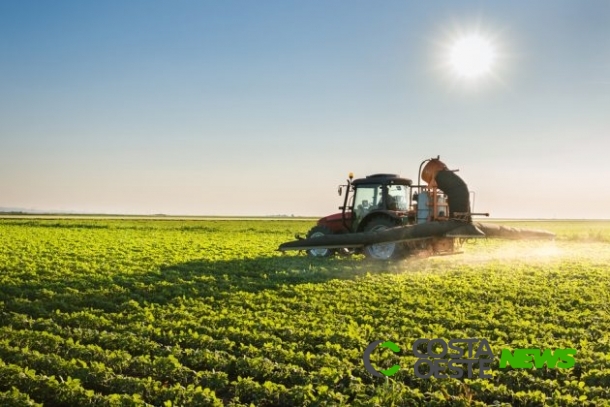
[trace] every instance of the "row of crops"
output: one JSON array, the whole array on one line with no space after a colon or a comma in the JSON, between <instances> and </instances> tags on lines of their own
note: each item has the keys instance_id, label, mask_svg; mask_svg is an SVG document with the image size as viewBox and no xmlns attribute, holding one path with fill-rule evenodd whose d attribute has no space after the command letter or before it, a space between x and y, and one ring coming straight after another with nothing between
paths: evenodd
<instances>
[{"instance_id":1,"label":"row of crops","mask_svg":"<svg viewBox=\"0 0 610 407\"><path fill-rule=\"evenodd\" d=\"M443 258L413 259L395 263L375 263L359 258L314 259L274 252L278 244L308 230L312 221L37 220L31 219L0 219L0 405L89 406L310 406L522 405L610 405L610 267L610 223L536 224L559 233L556 243L478 241L467 245L465 255ZM416 359L409 350L416 338L486 338L497 356L501 348L577 348L576 365L569 369L497 369L498 359L492 365L493 379L418 379L412 369ZM400 364L401 370L389 379L374 378L363 368L362 355L367 344L378 339L395 341L405 350L397 355L379 350L371 358L377 366Z\"/></svg>"}]
</instances>

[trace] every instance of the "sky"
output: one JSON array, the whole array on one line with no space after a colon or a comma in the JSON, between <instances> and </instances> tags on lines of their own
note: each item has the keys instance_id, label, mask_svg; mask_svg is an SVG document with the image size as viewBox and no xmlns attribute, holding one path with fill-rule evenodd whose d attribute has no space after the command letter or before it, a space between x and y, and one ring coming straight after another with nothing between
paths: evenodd
<instances>
[{"instance_id":1,"label":"sky","mask_svg":"<svg viewBox=\"0 0 610 407\"><path fill-rule=\"evenodd\" d=\"M113 0L99 1L0 1L0 207L99 213L198 215L270 215L321 216L334 213L342 202L336 191L351 170L357 178L374 173L396 173L415 181L420 161L437 155L476 192L475 209L500 218L610 218L610 23L610 1L446 1L424 2L388 1L199 1ZM474 32L492 44L496 57L488 73L472 81L457 77L446 63L454 41Z\"/></svg>"}]
</instances>

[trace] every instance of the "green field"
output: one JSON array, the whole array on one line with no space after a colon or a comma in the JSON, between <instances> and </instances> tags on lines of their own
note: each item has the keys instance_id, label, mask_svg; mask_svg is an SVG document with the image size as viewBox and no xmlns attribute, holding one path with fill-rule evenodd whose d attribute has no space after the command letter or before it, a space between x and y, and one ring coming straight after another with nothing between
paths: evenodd
<instances>
[{"instance_id":1,"label":"green field","mask_svg":"<svg viewBox=\"0 0 610 407\"><path fill-rule=\"evenodd\" d=\"M89 406L336 406L469 406L499 405L510 406L594 406L610 404L610 222L535 222L510 225L548 229L559 234L555 242L509 242L480 240L466 245L462 255L384 263L355 258L311 259L295 253L283 255L275 251L278 245L311 228L312 220L0 219L0 405ZM486 338L498 357L500 348L577 348L576 365L571 369L497 369L498 359L493 363L493 379L419 379L414 376L411 344L418 338ZM389 379L374 378L364 368L361 355L368 344L378 339L395 341L403 350L397 355L378 349L372 360L382 368L399 363L402 369Z\"/></svg>"}]
</instances>

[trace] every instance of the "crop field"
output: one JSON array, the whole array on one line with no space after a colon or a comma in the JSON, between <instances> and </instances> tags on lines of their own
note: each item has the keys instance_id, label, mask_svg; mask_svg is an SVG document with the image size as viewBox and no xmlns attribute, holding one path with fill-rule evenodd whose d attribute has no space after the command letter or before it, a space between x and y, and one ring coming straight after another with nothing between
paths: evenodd
<instances>
[{"instance_id":1,"label":"crop field","mask_svg":"<svg viewBox=\"0 0 610 407\"><path fill-rule=\"evenodd\" d=\"M388 262L369 261L360 256L316 260L296 253L280 254L276 246L309 229L315 222L296 220L0 219L0 406L376 406L610 406L610 222L539 222L510 224L556 231L555 242L480 240L467 243L461 255ZM487 338L495 354L491 379L421 379L414 375L411 343L420 338ZM498 355L501 348L576 348L574 368L498 369ZM401 365L399 372L388 378L375 378L364 368L362 354L369 343L376 340L392 340L403 348L398 354L378 349L371 359L377 366Z\"/></svg>"}]
</instances>

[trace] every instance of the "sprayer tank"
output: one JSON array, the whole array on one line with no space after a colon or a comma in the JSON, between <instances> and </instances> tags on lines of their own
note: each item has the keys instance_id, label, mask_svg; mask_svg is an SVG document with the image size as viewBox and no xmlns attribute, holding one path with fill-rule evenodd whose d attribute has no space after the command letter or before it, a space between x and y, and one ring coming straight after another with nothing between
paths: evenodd
<instances>
[{"instance_id":1,"label":"sprayer tank","mask_svg":"<svg viewBox=\"0 0 610 407\"><path fill-rule=\"evenodd\" d=\"M429 217L432 215L434 206L433 205L433 201L430 196L433 193L430 191L423 191L417 195L417 222L418 224L430 221ZM449 213L449 209L447 199L444 194L437 194L434 198L436 201L436 214L435 212L433 218L444 217L448 217Z\"/></svg>"},{"instance_id":2,"label":"sprayer tank","mask_svg":"<svg viewBox=\"0 0 610 407\"><path fill-rule=\"evenodd\" d=\"M429 197L427 192L420 192L417 197L417 222L418 224L427 222L430 214L430 208L428 204L429 202Z\"/></svg>"}]
</instances>

